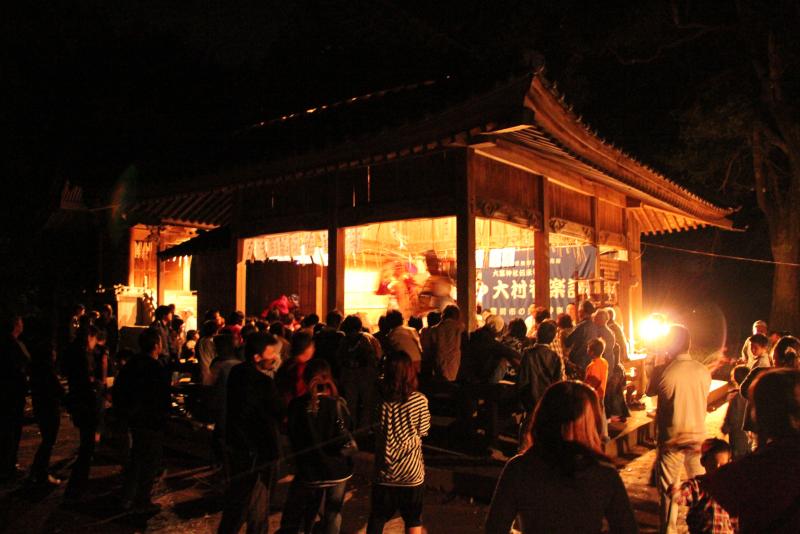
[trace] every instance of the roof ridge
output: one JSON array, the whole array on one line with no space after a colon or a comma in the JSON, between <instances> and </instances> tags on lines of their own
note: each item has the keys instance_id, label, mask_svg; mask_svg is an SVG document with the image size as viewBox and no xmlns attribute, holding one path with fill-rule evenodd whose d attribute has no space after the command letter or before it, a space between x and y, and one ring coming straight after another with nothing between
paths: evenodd
<instances>
[{"instance_id":1,"label":"roof ridge","mask_svg":"<svg viewBox=\"0 0 800 534\"><path fill-rule=\"evenodd\" d=\"M350 105L354 103L368 100L374 97L381 97L391 93L397 93L416 90L421 87L426 87L440 83L445 80L450 80L453 75L446 75L442 78L399 85L393 87L381 89L335 101L327 104L322 104L299 111L288 113L281 116L253 123L246 127L239 130L239 133L246 131L267 127L276 124L283 123L313 114L346 105Z\"/></svg>"}]
</instances>

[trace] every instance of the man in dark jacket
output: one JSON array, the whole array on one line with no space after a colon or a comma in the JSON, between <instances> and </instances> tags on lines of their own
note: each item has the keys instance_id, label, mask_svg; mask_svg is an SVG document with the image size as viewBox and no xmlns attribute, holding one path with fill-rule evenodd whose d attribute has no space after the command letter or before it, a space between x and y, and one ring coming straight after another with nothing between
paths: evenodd
<instances>
[{"instance_id":1,"label":"man in dark jacket","mask_svg":"<svg viewBox=\"0 0 800 534\"><path fill-rule=\"evenodd\" d=\"M155 310L155 319L149 328L154 331L159 335L161 348L161 354L159 355L162 365L169 364L175 352L171 342L170 333L170 329L173 319L173 315L168 306L161 305Z\"/></svg>"},{"instance_id":2,"label":"man in dark jacket","mask_svg":"<svg viewBox=\"0 0 800 534\"><path fill-rule=\"evenodd\" d=\"M589 300L582 302L581 309L581 321L572 332L566 337L565 342L566 348L570 349L569 360L573 366L578 368L574 372L577 376L581 378L585 376L585 371L591 359L587 354L588 341L599 337L598 330L592 319L595 309L593 304ZM568 371L568 377L573 375ZM613 343L611 349L613 351Z\"/></svg>"},{"instance_id":3,"label":"man in dark jacket","mask_svg":"<svg viewBox=\"0 0 800 534\"><path fill-rule=\"evenodd\" d=\"M247 339L245 348L246 362L232 368L228 377L227 396L226 445L229 460L231 477L225 500L222 518L218 528L220 534L237 533L244 522L248 523L248 532L266 532L268 527L269 496L272 466L279 456L278 433L278 422L282 419L283 409L279 395L272 379L266 374L272 370L280 345L276 337L266 333L253 333Z\"/></svg>"},{"instance_id":4,"label":"man in dark jacket","mask_svg":"<svg viewBox=\"0 0 800 534\"><path fill-rule=\"evenodd\" d=\"M168 376L166 371L157 361L162 350L160 335L150 328L140 334L139 341L141 353L129 361L121 371L114 388L113 397L115 411L128 422L132 440L129 463L126 472L122 495L122 507L127 510L133 509L150 510L159 507L151 501L151 493L154 481L160 470L163 451L164 431L171 402Z\"/></svg>"},{"instance_id":5,"label":"man in dark jacket","mask_svg":"<svg viewBox=\"0 0 800 534\"><path fill-rule=\"evenodd\" d=\"M31 373L31 393L33 410L41 435L41 441L30 470L29 482L34 485L56 485L60 483L58 479L49 474L49 464L53 447L56 441L60 425L61 412L60 407L65 392L55 371L55 353L52 343L43 336L34 340L31 351L32 360Z\"/></svg>"},{"instance_id":6,"label":"man in dark jacket","mask_svg":"<svg viewBox=\"0 0 800 534\"><path fill-rule=\"evenodd\" d=\"M518 384L519 398L526 412L530 414L547 388L552 384L561 380L563 373L563 364L558 355L550 348L550 344L555 338L557 327L555 322L551 320L544 320L538 327L536 334L537 343L533 346L524 350L521 363Z\"/></svg>"},{"instance_id":7,"label":"man in dark jacket","mask_svg":"<svg viewBox=\"0 0 800 534\"><path fill-rule=\"evenodd\" d=\"M0 479L12 479L21 474L17 466L17 457L21 433L26 394L28 390L27 373L30 363L30 358L27 349L19 337L23 330L23 322L20 316L12 316L7 319L3 325L4 329L2 343L0 350Z\"/></svg>"},{"instance_id":8,"label":"man in dark jacket","mask_svg":"<svg viewBox=\"0 0 800 534\"><path fill-rule=\"evenodd\" d=\"M340 344L336 359L336 363L339 370L339 384L341 393L349 407L356 429L363 431L371 426L374 414L374 405L376 394L376 384L378 376L378 356L376 339L362 331L362 321L357 315L350 315L344 319L341 325L341 330L346 335Z\"/></svg>"},{"instance_id":9,"label":"man in dark jacket","mask_svg":"<svg viewBox=\"0 0 800 534\"><path fill-rule=\"evenodd\" d=\"M339 348L345 336L339 329L343 318L341 313L337 310L331 310L326 317L326 322L323 328L314 335L315 351L315 358L320 358L326 361L330 365L335 378L339 376L336 358Z\"/></svg>"}]
</instances>

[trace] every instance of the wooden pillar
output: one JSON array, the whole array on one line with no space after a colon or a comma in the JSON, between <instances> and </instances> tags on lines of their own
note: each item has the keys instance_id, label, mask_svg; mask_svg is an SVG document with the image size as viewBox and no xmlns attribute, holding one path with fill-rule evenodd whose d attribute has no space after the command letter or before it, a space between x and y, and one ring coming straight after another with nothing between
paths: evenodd
<instances>
[{"instance_id":1,"label":"wooden pillar","mask_svg":"<svg viewBox=\"0 0 800 534\"><path fill-rule=\"evenodd\" d=\"M240 238L236 240L235 275L235 307L237 311L242 311L247 314L246 305L246 262L244 256L244 251L245 239ZM260 313L261 310L253 310L253 313Z\"/></svg>"},{"instance_id":2,"label":"wooden pillar","mask_svg":"<svg viewBox=\"0 0 800 534\"><path fill-rule=\"evenodd\" d=\"M535 305L550 309L550 288L549 253L550 207L547 178L543 176L538 176L540 196L537 203L542 216L541 230L537 228L534 234L534 264L535 286Z\"/></svg>"},{"instance_id":3,"label":"wooden pillar","mask_svg":"<svg viewBox=\"0 0 800 534\"><path fill-rule=\"evenodd\" d=\"M314 277L315 289L314 293L315 297L315 311L319 317L324 318L327 312L326 305L327 296L323 293L325 290L325 285L323 281L323 274L324 270L322 266L314 265Z\"/></svg>"},{"instance_id":4,"label":"wooden pillar","mask_svg":"<svg viewBox=\"0 0 800 534\"><path fill-rule=\"evenodd\" d=\"M334 308L339 310L340 312L345 313L344 293L345 289L344 279L345 265L345 232L344 228L338 228L335 218L329 222L328 233L328 255L327 278L327 308L326 313Z\"/></svg>"},{"instance_id":5,"label":"wooden pillar","mask_svg":"<svg viewBox=\"0 0 800 534\"><path fill-rule=\"evenodd\" d=\"M135 229L131 227L128 232L129 238L129 246L128 269L128 281L127 285L131 287L135 287L135 249L136 233Z\"/></svg>"},{"instance_id":6,"label":"wooden pillar","mask_svg":"<svg viewBox=\"0 0 800 534\"><path fill-rule=\"evenodd\" d=\"M155 258L156 266L156 303L158 307L165 304L163 276L162 260L158 256L156 251L156 260ZM157 250L161 247L157 247Z\"/></svg>"},{"instance_id":7,"label":"wooden pillar","mask_svg":"<svg viewBox=\"0 0 800 534\"><path fill-rule=\"evenodd\" d=\"M591 210L592 232L592 245L595 249L595 256L596 258L593 276L595 280L591 285L590 295L594 291L600 295L600 304L602 304L602 284L597 280L601 278L600 259L599 234L600 225L599 224L599 200L595 191L591 199Z\"/></svg>"},{"instance_id":8,"label":"wooden pillar","mask_svg":"<svg viewBox=\"0 0 800 534\"><path fill-rule=\"evenodd\" d=\"M328 250L326 312L335 308L345 315L345 283L344 279L345 271L345 229L339 227L338 214L338 204L339 176L337 172L333 180L329 180L328 193L329 202L328 223Z\"/></svg>"},{"instance_id":9,"label":"wooden pillar","mask_svg":"<svg viewBox=\"0 0 800 534\"><path fill-rule=\"evenodd\" d=\"M162 262L158 255L158 254L162 249L162 233L160 227L157 232L157 239L154 244L155 248L154 255L156 267L156 306L165 305L163 271Z\"/></svg>"},{"instance_id":10,"label":"wooden pillar","mask_svg":"<svg viewBox=\"0 0 800 534\"><path fill-rule=\"evenodd\" d=\"M638 323L642 320L643 306L643 298L641 257L640 230L630 213L626 210L628 259L627 273L628 283L627 287L628 295L627 314L625 328L632 346L638 335Z\"/></svg>"},{"instance_id":11,"label":"wooden pillar","mask_svg":"<svg viewBox=\"0 0 800 534\"><path fill-rule=\"evenodd\" d=\"M475 207L476 201L472 161L473 157L468 157L465 179L458 195L458 210L456 216L456 244L457 266L457 297L462 319L468 332L476 330L476 275L475 252L476 233L475 226Z\"/></svg>"}]
</instances>

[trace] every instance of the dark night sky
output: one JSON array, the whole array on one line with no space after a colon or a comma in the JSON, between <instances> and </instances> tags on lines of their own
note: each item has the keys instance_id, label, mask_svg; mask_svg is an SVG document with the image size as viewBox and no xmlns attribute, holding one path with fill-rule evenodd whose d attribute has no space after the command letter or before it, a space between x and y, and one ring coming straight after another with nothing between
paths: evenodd
<instances>
[{"instance_id":1,"label":"dark night sky","mask_svg":"<svg viewBox=\"0 0 800 534\"><path fill-rule=\"evenodd\" d=\"M141 170L140 187L157 187L159 163L199 157L204 147L242 127L259 120L383 88L451 75L492 78L519 70L524 52L536 50L544 56L549 77L555 79L587 122L640 159L666 171L670 154L680 146L677 112L689 104L709 67L719 62L736 61L712 35L689 46L670 49L653 62L625 66L607 50L612 48L647 56L655 51L645 39L675 40L662 29L668 2L651 1L587 8L585 2L478 1L266 1L109 2L83 1L21 6L2 22L3 77L8 93L2 117L12 140L3 159L5 182L11 184L3 220L6 231L16 232L16 223L48 203L45 194L66 178L98 193L107 191L131 164ZM652 301L715 301L730 312L735 330L768 312L770 269L666 254L649 249L643 258L650 275L648 297ZM722 199L712 182L697 191L717 201L746 205L738 220L752 229L743 235L706 231L657 240L682 246L769 257L762 225L750 198ZM727 295L725 283L743 276L749 280L749 304ZM708 6L715 12L689 14L706 22L726 23L726 10ZM675 276L693 280L691 290L674 291Z\"/></svg>"}]
</instances>

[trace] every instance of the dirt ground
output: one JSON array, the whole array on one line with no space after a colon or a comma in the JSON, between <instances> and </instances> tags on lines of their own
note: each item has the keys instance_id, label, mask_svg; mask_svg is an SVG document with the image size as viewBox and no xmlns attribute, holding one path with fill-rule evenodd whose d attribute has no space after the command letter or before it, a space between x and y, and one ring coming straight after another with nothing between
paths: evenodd
<instances>
[{"instance_id":1,"label":"dirt ground","mask_svg":"<svg viewBox=\"0 0 800 534\"><path fill-rule=\"evenodd\" d=\"M220 518L221 483L215 471L192 457L173 450L167 451L165 475L157 487L155 500L163 509L155 515L124 514L119 510L117 497L121 484L119 455L102 445L96 454L91 472L90 499L81 505L67 506L62 504L63 486L47 491L29 489L21 482L0 486L0 531L16 533L104 533L123 534L141 532L168 533L214 533ZM427 533L480 533L488 506L466 498L429 491L426 495L424 518ZM620 471L629 493L642 532L656 532L658 493L648 483L656 451L639 446ZM365 532L369 506L369 486L368 473L358 471L350 483L343 512L343 534ZM54 473L66 479L77 447L77 434L68 417L63 415L60 435L52 459ZM20 466L29 467L39 441L36 424L27 424L24 429L19 458ZM275 488L270 516L270 532L277 530L288 483L282 480ZM726 406L722 406L707 418L709 434L717 434ZM386 533L403 533L402 519L396 517L385 529Z\"/></svg>"}]
</instances>

